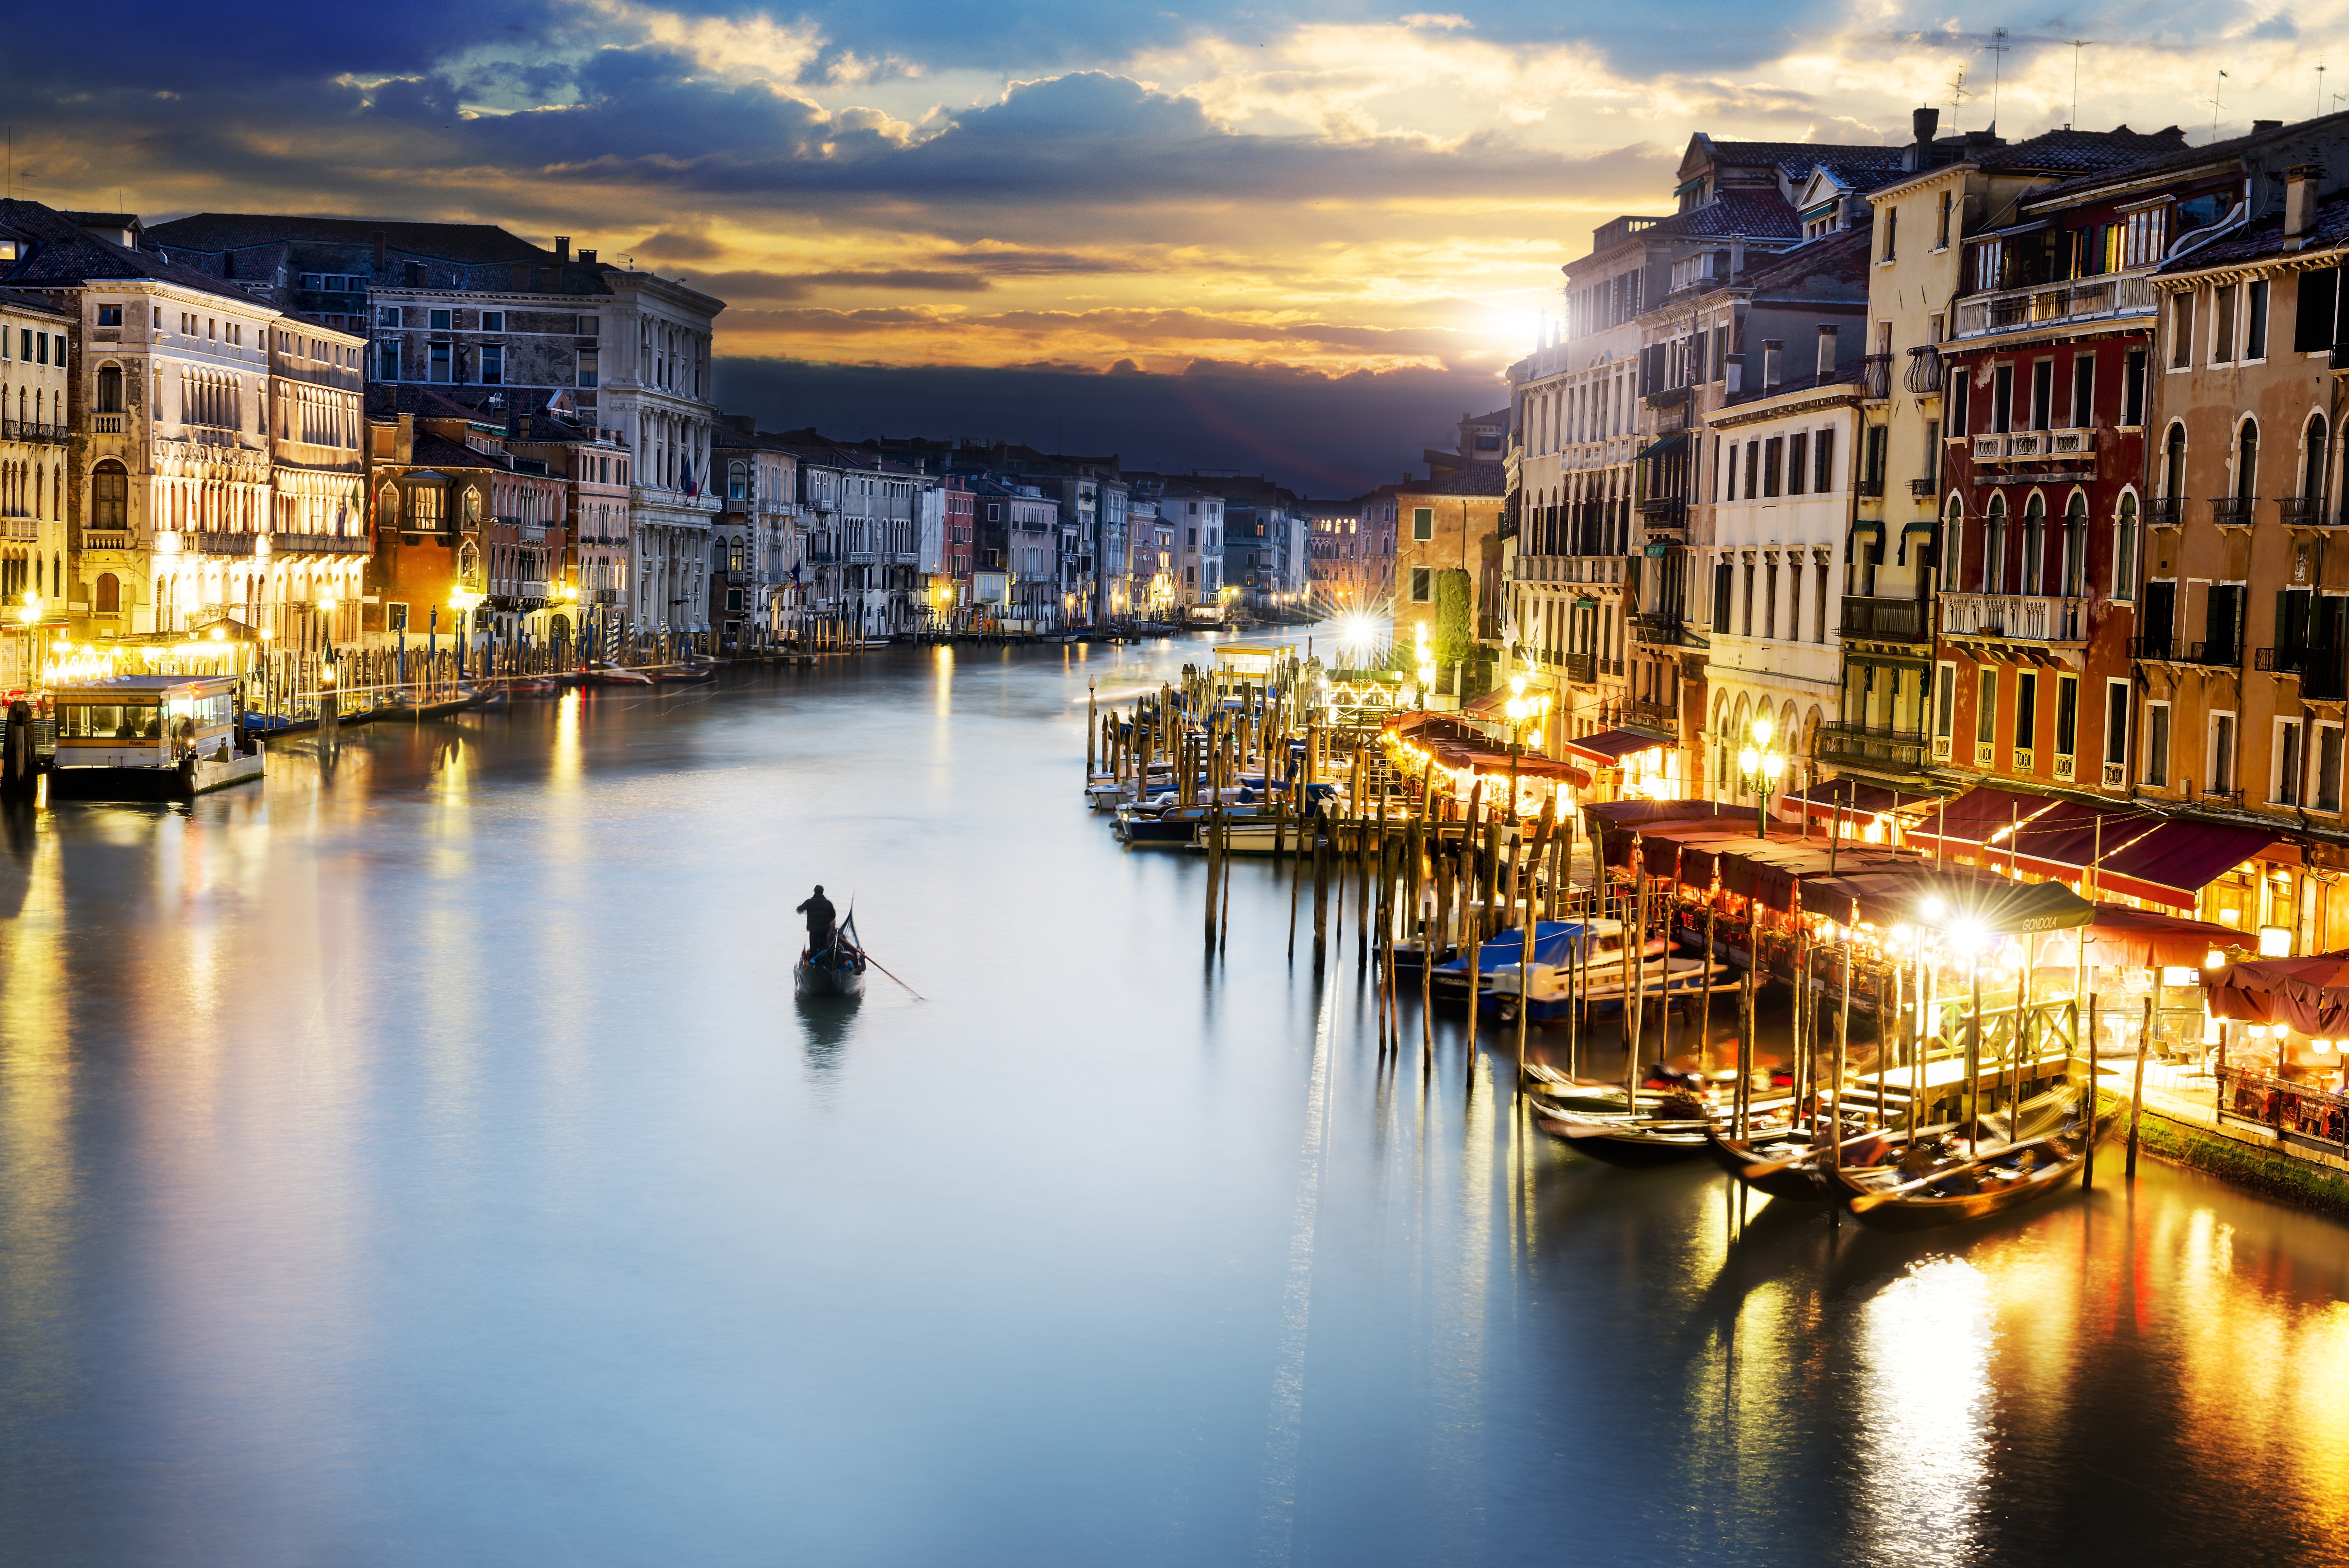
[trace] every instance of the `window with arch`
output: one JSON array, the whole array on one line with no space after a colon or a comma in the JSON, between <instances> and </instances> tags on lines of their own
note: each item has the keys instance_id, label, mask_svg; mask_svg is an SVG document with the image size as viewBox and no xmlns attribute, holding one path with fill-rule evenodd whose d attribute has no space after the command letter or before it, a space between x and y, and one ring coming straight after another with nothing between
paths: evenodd
<instances>
[{"instance_id":1,"label":"window with arch","mask_svg":"<svg viewBox=\"0 0 2349 1568\"><path fill-rule=\"evenodd\" d=\"M119 414L124 411L123 371L119 365L108 364L101 366L98 372L96 393L96 412L103 414Z\"/></svg>"},{"instance_id":2,"label":"window with arch","mask_svg":"<svg viewBox=\"0 0 2349 1568\"><path fill-rule=\"evenodd\" d=\"M1964 511L1961 498L1953 494L1948 500L1942 534L1940 567L1940 586L1945 593L1959 591L1961 564L1963 558Z\"/></svg>"},{"instance_id":3,"label":"window with arch","mask_svg":"<svg viewBox=\"0 0 2349 1568\"><path fill-rule=\"evenodd\" d=\"M750 465L744 460L730 460L728 467L728 499L740 501L748 497L750 489Z\"/></svg>"},{"instance_id":4,"label":"window with arch","mask_svg":"<svg viewBox=\"0 0 2349 1568\"><path fill-rule=\"evenodd\" d=\"M2007 537L2008 510L2003 493L1994 493L1990 500L1985 516L1984 541L1976 591L1987 593L2003 591L2008 544Z\"/></svg>"},{"instance_id":5,"label":"window with arch","mask_svg":"<svg viewBox=\"0 0 2349 1568\"><path fill-rule=\"evenodd\" d=\"M2045 501L2043 495L2035 490L2027 499L2024 516L2021 571L2021 593L2035 595L2044 592L2046 527Z\"/></svg>"},{"instance_id":6,"label":"window with arch","mask_svg":"<svg viewBox=\"0 0 2349 1568\"><path fill-rule=\"evenodd\" d=\"M2139 531L2141 524L2137 499L2134 491L2127 491L2120 497L2116 520L2113 558L2114 565L2110 596L2116 601L2132 602L2139 550Z\"/></svg>"},{"instance_id":7,"label":"window with arch","mask_svg":"<svg viewBox=\"0 0 2349 1568\"><path fill-rule=\"evenodd\" d=\"M2260 433L2255 420L2246 418L2238 428L2234 498L2246 505L2257 496L2257 469L2259 456Z\"/></svg>"},{"instance_id":8,"label":"window with arch","mask_svg":"<svg viewBox=\"0 0 2349 1568\"><path fill-rule=\"evenodd\" d=\"M129 527L128 515L129 476L124 465L113 459L106 459L96 466L92 475L92 497L91 527L102 529L123 529Z\"/></svg>"},{"instance_id":9,"label":"window with arch","mask_svg":"<svg viewBox=\"0 0 2349 1568\"><path fill-rule=\"evenodd\" d=\"M2088 528L2088 505L2085 491L2074 490L2067 502L2064 527L2061 593L2065 597L2082 597L2086 592L2086 563Z\"/></svg>"},{"instance_id":10,"label":"window with arch","mask_svg":"<svg viewBox=\"0 0 2349 1568\"><path fill-rule=\"evenodd\" d=\"M2303 431L2304 449L2299 497L2307 501L2321 503L2323 495L2325 477L2329 464L2329 435L2327 420L2322 413L2312 415ZM2313 516L2321 514L2322 507L2318 504L2304 509Z\"/></svg>"},{"instance_id":11,"label":"window with arch","mask_svg":"<svg viewBox=\"0 0 2349 1568\"><path fill-rule=\"evenodd\" d=\"M2163 449L2161 496L2173 500L2183 500L2185 490L2186 433L2182 423L2173 423L2167 431Z\"/></svg>"}]
</instances>

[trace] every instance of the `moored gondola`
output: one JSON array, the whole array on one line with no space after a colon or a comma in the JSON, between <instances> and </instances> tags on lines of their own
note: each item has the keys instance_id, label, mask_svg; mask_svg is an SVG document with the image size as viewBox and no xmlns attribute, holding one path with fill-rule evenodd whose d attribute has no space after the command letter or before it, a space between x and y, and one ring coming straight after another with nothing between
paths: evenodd
<instances>
[{"instance_id":1,"label":"moored gondola","mask_svg":"<svg viewBox=\"0 0 2349 1568\"><path fill-rule=\"evenodd\" d=\"M857 940L853 913L833 931L831 944L822 950L803 949L794 971L794 993L802 997L862 997L867 960Z\"/></svg>"},{"instance_id":2,"label":"moored gondola","mask_svg":"<svg viewBox=\"0 0 2349 1568\"><path fill-rule=\"evenodd\" d=\"M2110 1130L2117 1109L2089 1119L2075 1116L2053 1132L1971 1152L1954 1148L1955 1134L1937 1146L1921 1142L1895 1163L1863 1168L1829 1170L1825 1173L1857 1220L1874 1229L1912 1231L1937 1228L2005 1212L2060 1191L2078 1173L2091 1144Z\"/></svg>"}]
</instances>

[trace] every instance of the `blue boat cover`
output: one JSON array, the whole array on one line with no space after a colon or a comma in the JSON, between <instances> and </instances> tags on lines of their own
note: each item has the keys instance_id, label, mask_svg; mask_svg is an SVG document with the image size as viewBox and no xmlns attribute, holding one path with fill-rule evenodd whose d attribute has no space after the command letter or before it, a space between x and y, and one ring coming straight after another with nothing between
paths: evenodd
<instances>
[{"instance_id":1,"label":"blue boat cover","mask_svg":"<svg viewBox=\"0 0 2349 1568\"><path fill-rule=\"evenodd\" d=\"M1569 953L1575 951L1584 926L1579 923L1539 922L1536 929L1535 963L1555 966L1567 963ZM1512 928L1483 943L1477 952L1479 974L1490 973L1520 961L1524 938L1522 928ZM1436 966L1435 973L1465 976L1467 963L1465 951L1458 957Z\"/></svg>"}]
</instances>

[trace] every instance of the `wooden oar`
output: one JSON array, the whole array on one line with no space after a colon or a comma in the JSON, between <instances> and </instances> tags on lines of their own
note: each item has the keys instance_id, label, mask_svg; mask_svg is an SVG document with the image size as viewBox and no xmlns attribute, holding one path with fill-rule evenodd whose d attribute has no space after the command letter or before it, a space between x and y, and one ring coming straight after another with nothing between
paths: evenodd
<instances>
[{"instance_id":1,"label":"wooden oar","mask_svg":"<svg viewBox=\"0 0 2349 1568\"><path fill-rule=\"evenodd\" d=\"M869 953L864 953L864 959L886 976L904 988L917 1000L927 1000L923 995L873 958Z\"/></svg>"}]
</instances>

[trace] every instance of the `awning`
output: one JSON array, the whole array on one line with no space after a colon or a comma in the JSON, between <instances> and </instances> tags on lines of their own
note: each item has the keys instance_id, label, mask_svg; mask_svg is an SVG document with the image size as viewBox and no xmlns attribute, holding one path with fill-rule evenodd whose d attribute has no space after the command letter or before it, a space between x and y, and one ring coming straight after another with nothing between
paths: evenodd
<instances>
[{"instance_id":1,"label":"awning","mask_svg":"<svg viewBox=\"0 0 2349 1568\"><path fill-rule=\"evenodd\" d=\"M1639 460L1645 460L1672 452L1686 445L1688 432L1684 430L1661 438L1642 449L1635 455Z\"/></svg>"},{"instance_id":2,"label":"awning","mask_svg":"<svg viewBox=\"0 0 2349 1568\"><path fill-rule=\"evenodd\" d=\"M1746 810L1702 799L1630 799L1585 805L1582 809L1586 816L1611 827L1635 826L1653 822L1712 820L1727 818L1750 822L1753 814Z\"/></svg>"},{"instance_id":3,"label":"awning","mask_svg":"<svg viewBox=\"0 0 2349 1568\"><path fill-rule=\"evenodd\" d=\"M1905 535L1918 535L1934 536L1938 533L1940 521L1938 516L1914 517L1904 524L1901 531Z\"/></svg>"},{"instance_id":4,"label":"awning","mask_svg":"<svg viewBox=\"0 0 2349 1568\"><path fill-rule=\"evenodd\" d=\"M2349 1037L2349 953L2337 952L2303 957L2239 963L2203 976L2210 1012L2219 1018L2263 1024L2282 1023L2303 1034L2321 1038Z\"/></svg>"},{"instance_id":5,"label":"awning","mask_svg":"<svg viewBox=\"0 0 2349 1568\"><path fill-rule=\"evenodd\" d=\"M1806 909L1839 919L1847 917L1836 907L1837 901L1857 901L1862 920L1950 928L1969 923L1992 934L2024 934L2068 929L2089 923L2093 906L2059 882L2020 884L1974 867L1943 867L1938 872L1920 863L1912 870L1890 876L1824 878L1806 889Z\"/></svg>"},{"instance_id":6,"label":"awning","mask_svg":"<svg viewBox=\"0 0 2349 1568\"><path fill-rule=\"evenodd\" d=\"M1465 715L1500 714L1510 695L1506 687L1497 687L1493 690L1464 703L1459 711Z\"/></svg>"},{"instance_id":7,"label":"awning","mask_svg":"<svg viewBox=\"0 0 2349 1568\"><path fill-rule=\"evenodd\" d=\"M1900 793L1882 786L1853 780L1839 780L1814 787L1810 792L1790 792L1780 797L1780 808L1792 812L1797 820L1805 818L1863 821L1897 810L1908 820L1917 814L1929 811L1937 804L1937 797L1920 792Z\"/></svg>"},{"instance_id":8,"label":"awning","mask_svg":"<svg viewBox=\"0 0 2349 1568\"><path fill-rule=\"evenodd\" d=\"M1880 540L1883 531L1881 520L1863 519L1855 522L1851 531L1851 536L1855 541L1863 539Z\"/></svg>"},{"instance_id":9,"label":"awning","mask_svg":"<svg viewBox=\"0 0 2349 1568\"><path fill-rule=\"evenodd\" d=\"M2199 972L2211 950L2250 952L2257 946L2253 938L2221 926L2122 905L2100 903L2085 928L2085 963L2091 968L2146 969L2183 966ZM2082 959L2071 934L2044 938L2034 962L2043 967L2068 967Z\"/></svg>"},{"instance_id":10,"label":"awning","mask_svg":"<svg viewBox=\"0 0 2349 1568\"><path fill-rule=\"evenodd\" d=\"M2140 812L2113 810L2087 802L2057 801L2022 823L2010 834L2004 827L1993 828L1986 850L1995 866L2011 858L2013 869L2022 869L2040 875L2075 878L2096 859L2111 855L2159 826L2159 820Z\"/></svg>"},{"instance_id":11,"label":"awning","mask_svg":"<svg viewBox=\"0 0 2349 1568\"><path fill-rule=\"evenodd\" d=\"M1607 766L1618 765L1622 758L1638 752L1676 745L1676 738L1651 732L1623 727L1617 727L1565 742L1566 748L1587 756Z\"/></svg>"},{"instance_id":12,"label":"awning","mask_svg":"<svg viewBox=\"0 0 2349 1568\"><path fill-rule=\"evenodd\" d=\"M2207 884L2280 841L2281 835L2272 830L2171 820L2104 859L2097 869L2096 886L2099 891L2124 894L2188 910L2195 908L2199 892Z\"/></svg>"},{"instance_id":13,"label":"awning","mask_svg":"<svg viewBox=\"0 0 2349 1568\"><path fill-rule=\"evenodd\" d=\"M1982 786L1948 801L1919 823L1910 837L1928 845L1940 841L1944 850L1975 850L1989 842L1995 832L2029 820L2052 804L2046 798Z\"/></svg>"}]
</instances>

